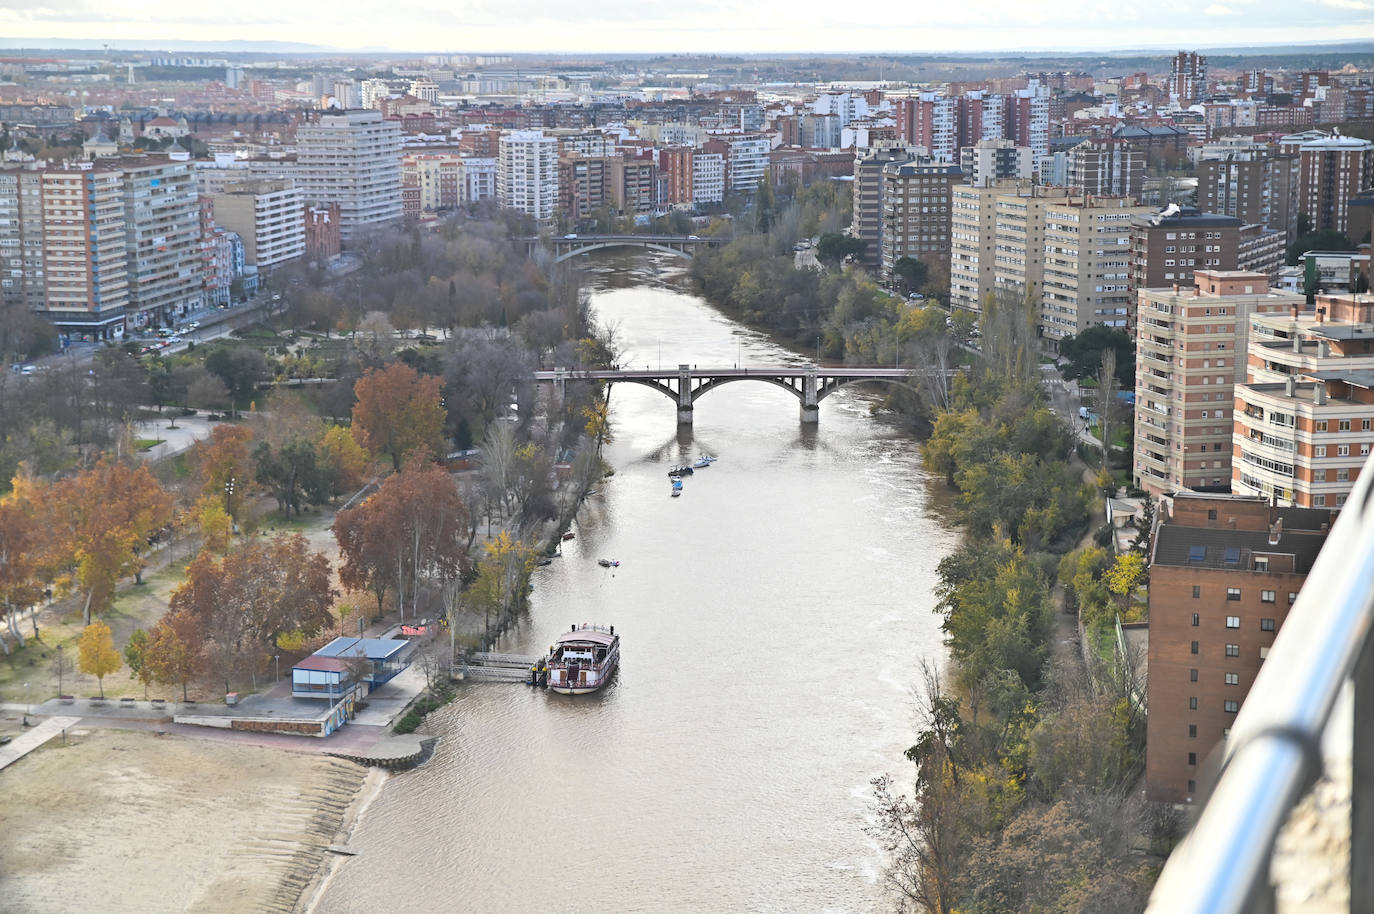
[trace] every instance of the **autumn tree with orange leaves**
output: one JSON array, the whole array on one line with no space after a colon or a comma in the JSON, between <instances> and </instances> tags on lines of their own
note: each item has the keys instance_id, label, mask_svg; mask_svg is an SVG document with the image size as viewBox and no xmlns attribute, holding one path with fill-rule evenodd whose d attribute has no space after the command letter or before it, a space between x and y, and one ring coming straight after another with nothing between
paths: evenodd
<instances>
[{"instance_id":1,"label":"autumn tree with orange leaves","mask_svg":"<svg viewBox=\"0 0 1374 914\"><path fill-rule=\"evenodd\" d=\"M226 513L233 517L236 508L254 481L250 444L252 439L252 429L239 425L222 424L214 426L210 438L196 441L190 450L189 461L201 485L200 499L223 499Z\"/></svg>"},{"instance_id":2,"label":"autumn tree with orange leaves","mask_svg":"<svg viewBox=\"0 0 1374 914\"><path fill-rule=\"evenodd\" d=\"M143 666L140 672L152 681L167 685L180 684L183 691L183 701L188 700L188 683L200 672L203 665L205 647L197 620L190 612L167 612L150 632L148 642L143 653Z\"/></svg>"},{"instance_id":3,"label":"autumn tree with orange leaves","mask_svg":"<svg viewBox=\"0 0 1374 914\"><path fill-rule=\"evenodd\" d=\"M402 620L408 601L413 607L422 582L428 580L443 583L457 579L468 566L468 511L449 472L432 462L423 448L408 460L402 472L387 478L379 490L357 507L338 512L333 525L343 561L339 577L346 587L371 590L377 600L380 614L386 590L393 589Z\"/></svg>"},{"instance_id":4,"label":"autumn tree with orange leaves","mask_svg":"<svg viewBox=\"0 0 1374 914\"><path fill-rule=\"evenodd\" d=\"M336 594L331 585L329 560L322 554L311 552L304 536L297 534L279 536L269 541L252 540L219 559L204 551L187 568L187 580L172 595L168 604L174 613L188 613L195 626L195 640L204 644L207 669L229 689L229 680L245 671L255 675L266 657L274 652L278 636L295 630L312 636L333 621L329 609Z\"/></svg>"},{"instance_id":5,"label":"autumn tree with orange leaves","mask_svg":"<svg viewBox=\"0 0 1374 914\"><path fill-rule=\"evenodd\" d=\"M59 481L50 487L48 510L53 532L66 566L74 567L77 584L86 594L83 616L89 626L93 613L102 611L111 604L118 579L132 573L137 580L146 564L145 556L152 536L168 524L172 517L172 499L143 464L136 468L104 459L93 468Z\"/></svg>"},{"instance_id":6,"label":"autumn tree with orange leaves","mask_svg":"<svg viewBox=\"0 0 1374 914\"><path fill-rule=\"evenodd\" d=\"M21 494L12 492L0 498L0 608L8 623L8 634L0 630L0 646L7 656L11 651L10 638L14 639L16 647L23 647L24 639L17 615L18 610L37 601L42 594L42 587L38 577L41 543L44 532L33 503ZM34 637L38 636L36 616L33 623Z\"/></svg>"},{"instance_id":7,"label":"autumn tree with orange leaves","mask_svg":"<svg viewBox=\"0 0 1374 914\"><path fill-rule=\"evenodd\" d=\"M407 455L423 446L433 453L442 453L446 412L441 403L441 378L419 374L406 364L398 362L383 369L370 369L355 385L356 402L352 414L352 432L358 443L374 455L388 454L394 469L399 472Z\"/></svg>"}]
</instances>

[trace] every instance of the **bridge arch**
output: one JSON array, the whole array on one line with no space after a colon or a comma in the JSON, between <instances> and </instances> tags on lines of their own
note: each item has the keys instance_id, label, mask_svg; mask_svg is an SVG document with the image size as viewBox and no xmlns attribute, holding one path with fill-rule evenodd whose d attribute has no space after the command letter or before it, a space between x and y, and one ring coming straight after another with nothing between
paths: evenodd
<instances>
[{"instance_id":1,"label":"bridge arch","mask_svg":"<svg viewBox=\"0 0 1374 914\"><path fill-rule=\"evenodd\" d=\"M693 256L692 252L687 250L652 242L636 242L616 240L590 242L558 253L555 258L555 264L565 262L583 254L598 250L622 247L635 247L664 253L687 260L691 260Z\"/></svg>"}]
</instances>

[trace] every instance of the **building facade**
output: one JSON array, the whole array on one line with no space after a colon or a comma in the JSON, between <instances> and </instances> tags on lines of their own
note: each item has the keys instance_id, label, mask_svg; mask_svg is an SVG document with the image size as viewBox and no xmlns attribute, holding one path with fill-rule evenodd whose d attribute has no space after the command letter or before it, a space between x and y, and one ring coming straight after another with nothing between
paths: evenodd
<instances>
[{"instance_id":1,"label":"building facade","mask_svg":"<svg viewBox=\"0 0 1374 914\"><path fill-rule=\"evenodd\" d=\"M128 289L127 325L135 329L167 325L199 307L203 300L203 282L199 260L201 241L200 209L195 172L186 157L179 160L158 156L117 158L124 203Z\"/></svg>"},{"instance_id":2,"label":"building facade","mask_svg":"<svg viewBox=\"0 0 1374 914\"><path fill-rule=\"evenodd\" d=\"M299 125L296 132L297 160L294 176L303 201L315 205L339 204L341 237L346 245L374 227L397 221L402 217L401 145L399 125L383 118L379 110L360 109L321 114L317 120Z\"/></svg>"},{"instance_id":3,"label":"building facade","mask_svg":"<svg viewBox=\"0 0 1374 914\"><path fill-rule=\"evenodd\" d=\"M42 315L64 332L97 340L122 336L129 297L123 190L119 169L83 163L76 167L44 170L41 179L42 231L45 289Z\"/></svg>"},{"instance_id":4,"label":"building facade","mask_svg":"<svg viewBox=\"0 0 1374 914\"><path fill-rule=\"evenodd\" d=\"M898 261L904 257L922 261L932 267L948 268L950 247L951 215L951 189L962 182L962 173L958 166L929 160L914 160L909 162L888 164L883 170L883 207L880 269L884 277L891 277Z\"/></svg>"},{"instance_id":5,"label":"building facade","mask_svg":"<svg viewBox=\"0 0 1374 914\"><path fill-rule=\"evenodd\" d=\"M1137 205L1133 197L1084 196L1051 203L1045 207L1043 271L1040 301L1040 327L1043 338L1054 341L1077 334L1096 324L1125 330L1128 323L1131 222L1151 209Z\"/></svg>"},{"instance_id":6,"label":"building facade","mask_svg":"<svg viewBox=\"0 0 1374 914\"><path fill-rule=\"evenodd\" d=\"M1284 314L1305 301L1301 296L1271 290L1266 274L1197 270L1192 288L1176 287L1139 290L1136 335L1137 368L1133 478L1137 487L1156 495L1183 490L1229 490L1232 474L1232 433L1235 384L1244 382L1249 323L1254 315Z\"/></svg>"},{"instance_id":7,"label":"building facade","mask_svg":"<svg viewBox=\"0 0 1374 914\"><path fill-rule=\"evenodd\" d=\"M548 222L554 217L558 199L557 140L541 131L521 130L503 134L500 138L497 180L497 197L500 205L523 212L541 222Z\"/></svg>"},{"instance_id":8,"label":"building facade","mask_svg":"<svg viewBox=\"0 0 1374 914\"><path fill-rule=\"evenodd\" d=\"M1147 794L1153 800L1177 803L1199 801L1205 762L1224 740L1326 538L1330 515L1324 511L1272 507L1261 498L1180 493L1165 501L1169 510L1156 529L1149 568L1148 726L1145 777Z\"/></svg>"},{"instance_id":9,"label":"building facade","mask_svg":"<svg viewBox=\"0 0 1374 914\"><path fill-rule=\"evenodd\" d=\"M305 207L298 189L288 180L262 180L230 185L223 192L213 195L216 219L219 224L239 235L243 242L246 263L262 270L296 259L305 253Z\"/></svg>"}]
</instances>

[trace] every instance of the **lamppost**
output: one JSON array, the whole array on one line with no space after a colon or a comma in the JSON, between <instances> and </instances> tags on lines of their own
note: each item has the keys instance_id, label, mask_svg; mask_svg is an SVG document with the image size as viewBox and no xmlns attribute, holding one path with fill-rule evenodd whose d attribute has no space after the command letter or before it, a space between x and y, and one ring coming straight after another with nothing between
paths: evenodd
<instances>
[{"instance_id":1,"label":"lamppost","mask_svg":"<svg viewBox=\"0 0 1374 914\"><path fill-rule=\"evenodd\" d=\"M279 681L280 677L279 661L280 655L278 654L274 654L273 658L275 666L275 677L276 681Z\"/></svg>"},{"instance_id":2,"label":"lamppost","mask_svg":"<svg viewBox=\"0 0 1374 914\"><path fill-rule=\"evenodd\" d=\"M229 515L232 523L232 497L235 485L235 478L230 475L225 484L225 510L227 515Z\"/></svg>"}]
</instances>

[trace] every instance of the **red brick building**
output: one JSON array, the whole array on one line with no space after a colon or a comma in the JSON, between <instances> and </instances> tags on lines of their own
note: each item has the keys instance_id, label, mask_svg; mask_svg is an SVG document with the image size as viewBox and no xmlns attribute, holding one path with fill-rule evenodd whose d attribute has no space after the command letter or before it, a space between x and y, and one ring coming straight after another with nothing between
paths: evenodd
<instances>
[{"instance_id":1,"label":"red brick building","mask_svg":"<svg viewBox=\"0 0 1374 914\"><path fill-rule=\"evenodd\" d=\"M1204 762L1225 738L1326 537L1331 514L1324 510L1271 507L1263 497L1208 495L1181 492L1162 500L1169 510L1156 529L1150 561L1146 791L1153 800L1190 803L1201 795Z\"/></svg>"}]
</instances>

